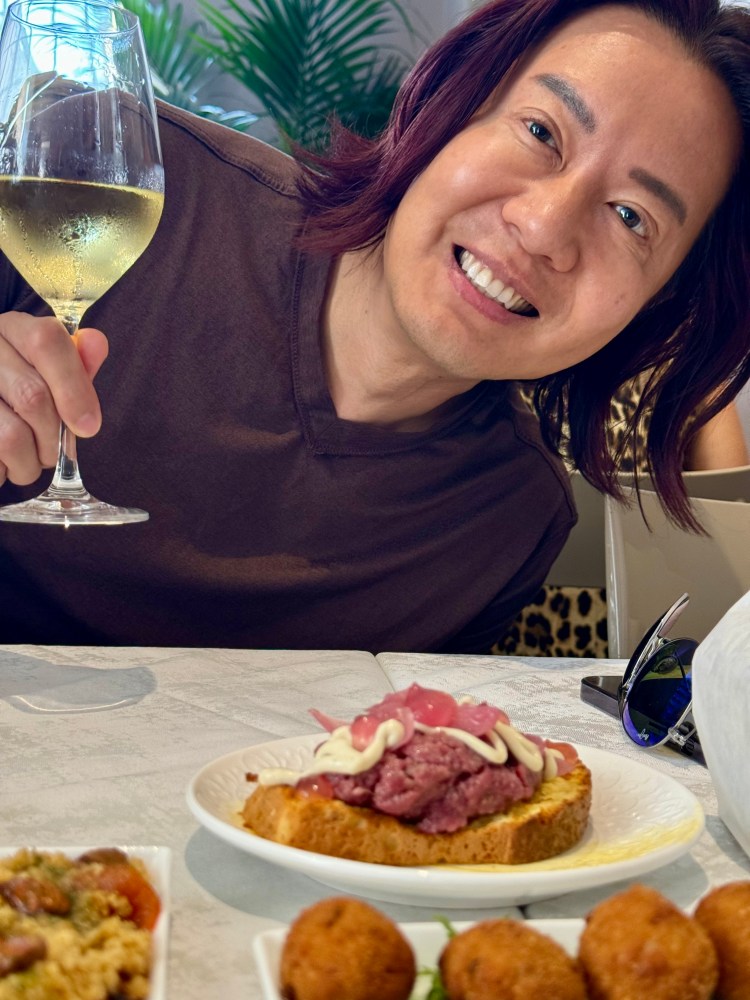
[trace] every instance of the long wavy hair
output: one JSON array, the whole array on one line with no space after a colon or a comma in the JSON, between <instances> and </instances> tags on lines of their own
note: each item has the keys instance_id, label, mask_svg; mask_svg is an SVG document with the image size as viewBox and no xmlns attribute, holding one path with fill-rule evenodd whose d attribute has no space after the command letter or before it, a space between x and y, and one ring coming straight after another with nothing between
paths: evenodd
<instances>
[{"instance_id":1,"label":"long wavy hair","mask_svg":"<svg viewBox=\"0 0 750 1000\"><path fill-rule=\"evenodd\" d=\"M689 57L713 71L730 92L742 126L742 152L727 193L676 273L620 334L588 359L534 382L534 400L546 444L564 452L589 481L603 492L622 498L618 474L625 454L649 472L664 509L677 524L699 530L680 476L691 435L735 397L750 375L750 10L712 0L616 0L639 9L677 36ZM308 249L336 255L351 250L377 247L397 206L410 184L450 139L460 132L509 72L516 60L573 15L605 4L610 0L493 0L463 21L426 52L403 83L386 130L375 140L366 140L339 128L325 157L304 156L299 190L310 220L301 244ZM618 389L643 372L650 372L619 452L611 453L606 432L612 400ZM651 415L643 454L637 454L637 429L647 412Z\"/></svg>"}]
</instances>

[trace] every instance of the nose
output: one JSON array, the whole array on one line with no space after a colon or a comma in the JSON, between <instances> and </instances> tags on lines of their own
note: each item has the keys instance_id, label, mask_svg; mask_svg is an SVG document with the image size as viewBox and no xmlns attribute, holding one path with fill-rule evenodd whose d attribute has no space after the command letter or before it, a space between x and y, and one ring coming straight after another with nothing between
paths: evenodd
<instances>
[{"instance_id":1,"label":"nose","mask_svg":"<svg viewBox=\"0 0 750 1000\"><path fill-rule=\"evenodd\" d=\"M502 215L506 224L516 231L520 244L531 256L545 258L554 270L561 272L571 272L579 261L587 227L591 221L586 219L584 192L574 178L558 174L527 182L526 186L506 199L502 208Z\"/></svg>"}]
</instances>

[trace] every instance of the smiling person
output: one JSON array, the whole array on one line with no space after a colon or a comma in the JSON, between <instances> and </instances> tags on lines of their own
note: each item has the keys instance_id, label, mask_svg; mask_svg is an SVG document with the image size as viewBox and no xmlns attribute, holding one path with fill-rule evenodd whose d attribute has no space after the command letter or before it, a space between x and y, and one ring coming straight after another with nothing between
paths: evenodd
<instances>
[{"instance_id":1,"label":"smiling person","mask_svg":"<svg viewBox=\"0 0 750 1000\"><path fill-rule=\"evenodd\" d=\"M617 495L617 461L605 444L610 404L620 385L651 371L640 405L650 414L645 458L663 503L680 524L692 523L680 475L693 435L729 403L750 376L750 12L705 0L641 0L616 4L562 0L496 0L479 9L426 53L402 87L389 126L375 142L339 133L329 157L292 160L268 146L163 105L159 112L167 185L163 220L146 254L90 311L75 345L7 262L0 272L0 451L7 503L39 491L28 487L55 458L58 416L80 433L89 489L150 511L143 525L74 531L0 523L0 639L15 642L487 651L543 580L576 518L560 450L598 487ZM534 381L536 416L519 399L519 385Z\"/></svg>"}]
</instances>

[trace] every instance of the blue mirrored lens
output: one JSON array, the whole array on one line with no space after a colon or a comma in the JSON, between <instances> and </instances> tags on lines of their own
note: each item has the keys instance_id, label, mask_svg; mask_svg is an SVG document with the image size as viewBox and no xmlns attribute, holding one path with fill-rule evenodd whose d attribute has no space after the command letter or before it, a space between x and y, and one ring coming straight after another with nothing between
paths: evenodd
<instances>
[{"instance_id":1,"label":"blue mirrored lens","mask_svg":"<svg viewBox=\"0 0 750 1000\"><path fill-rule=\"evenodd\" d=\"M646 662L633 682L622 709L622 719L624 727L631 739L645 747L655 746L667 738L669 729L676 725L690 705L692 695L691 672L692 656L697 644L693 639L676 639L665 644Z\"/></svg>"}]
</instances>

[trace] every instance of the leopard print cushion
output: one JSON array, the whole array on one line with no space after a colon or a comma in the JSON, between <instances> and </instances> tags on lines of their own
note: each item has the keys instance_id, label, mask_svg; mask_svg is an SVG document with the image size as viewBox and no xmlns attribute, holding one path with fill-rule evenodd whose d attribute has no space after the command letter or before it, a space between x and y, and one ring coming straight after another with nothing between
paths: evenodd
<instances>
[{"instance_id":1,"label":"leopard print cushion","mask_svg":"<svg viewBox=\"0 0 750 1000\"><path fill-rule=\"evenodd\" d=\"M522 611L505 636L492 647L491 652L496 655L517 655L607 658L607 644L606 591L602 588L543 585L535 597Z\"/></svg>"},{"instance_id":2,"label":"leopard print cushion","mask_svg":"<svg viewBox=\"0 0 750 1000\"><path fill-rule=\"evenodd\" d=\"M544 585L533 599L520 613L506 634L493 645L491 652L497 655L515 655L606 658L608 654L606 592L603 588ZM632 418L645 376L622 388L613 400L608 434L611 451L616 454L621 447L628 423ZM624 450L621 456L621 470L626 473L634 471L633 455L643 455L647 429L647 420L636 429L635 446ZM531 405L531 392L522 391L522 397Z\"/></svg>"}]
</instances>

